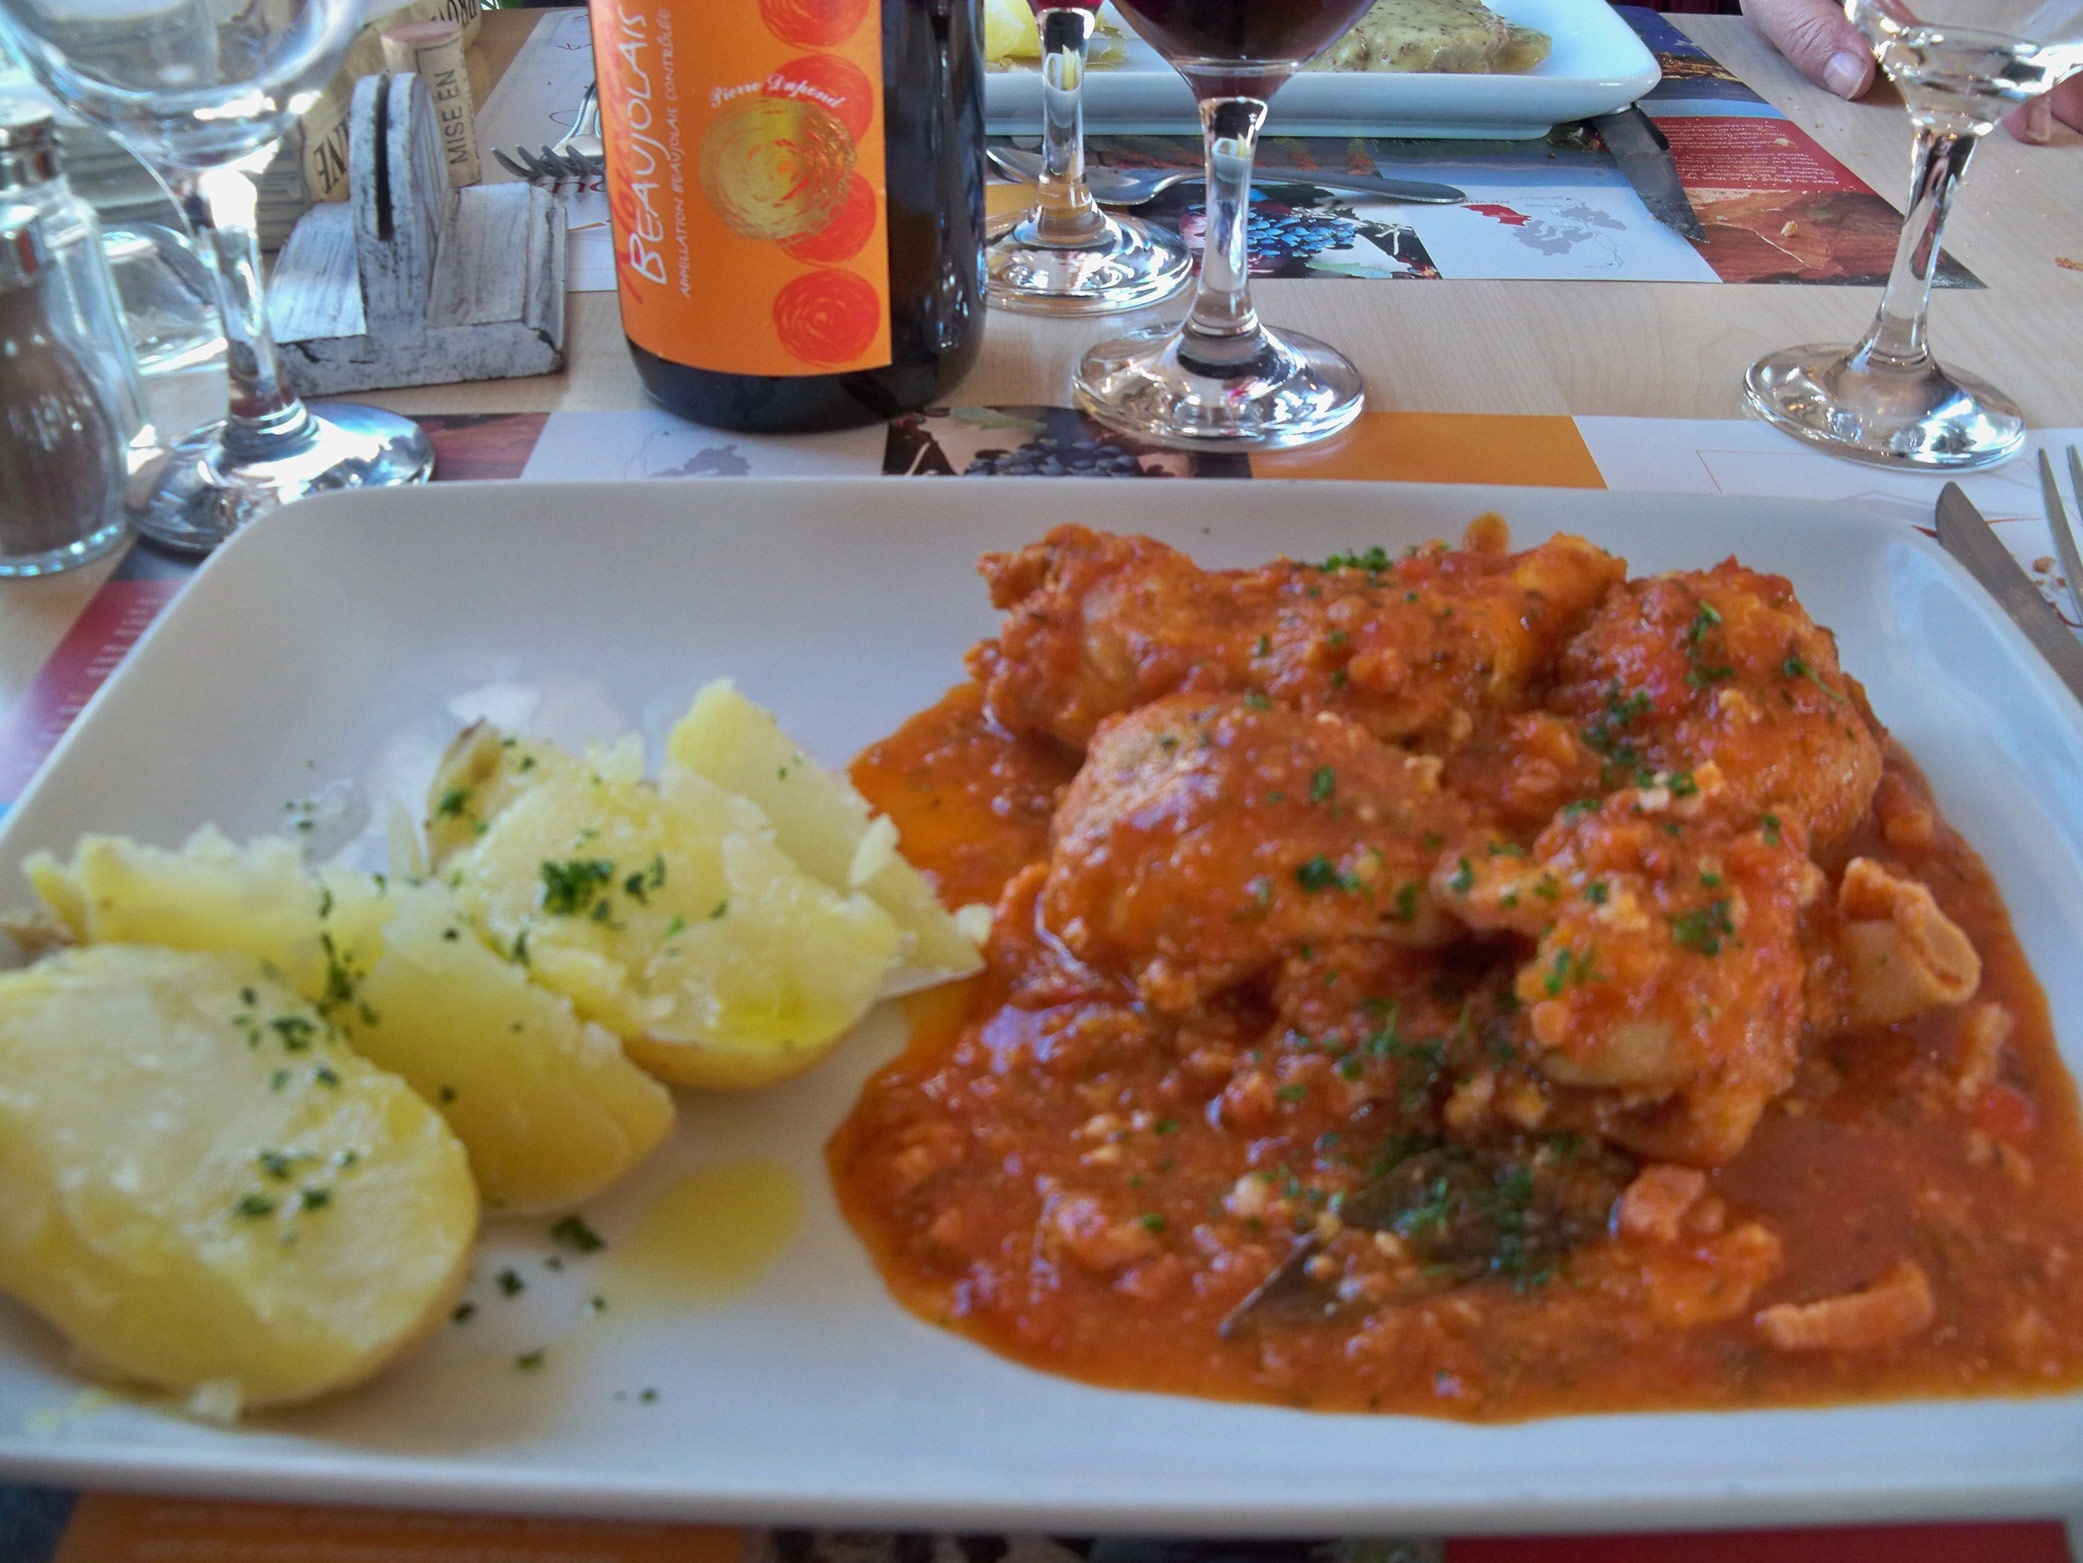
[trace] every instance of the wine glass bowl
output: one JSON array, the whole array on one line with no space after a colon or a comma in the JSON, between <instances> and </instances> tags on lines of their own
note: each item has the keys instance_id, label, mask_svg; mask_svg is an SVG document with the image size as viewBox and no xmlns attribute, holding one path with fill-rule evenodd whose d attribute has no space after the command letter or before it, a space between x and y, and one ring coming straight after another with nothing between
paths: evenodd
<instances>
[{"instance_id":1,"label":"wine glass bowl","mask_svg":"<svg viewBox=\"0 0 2083 1563\"><path fill-rule=\"evenodd\" d=\"M1914 12L1901 0L1845 0L1845 12L1872 44L1881 68L1900 89L1914 130L1911 202L1889 281L1874 321L1859 342L1846 345L1809 345L1778 351L1755 362L1744 376L1747 405L1775 427L1836 454L1883 465L1965 470L1997 464L2022 450L2026 436L2025 416L2009 397L1982 379L1939 365L1926 343L1931 288L1946 216L1974 148L2010 108L2042 94L2083 67L2083 3L2049 4L2024 24L2026 36L1997 32L1983 26L1989 7L1980 0L1923 0Z\"/></svg>"},{"instance_id":2,"label":"wine glass bowl","mask_svg":"<svg viewBox=\"0 0 2083 1563\"><path fill-rule=\"evenodd\" d=\"M148 538L185 551L205 553L259 513L296 497L324 490L422 481L432 473L433 453L424 432L408 419L359 405L308 407L283 384L268 323L256 226L255 177L266 165L283 135L323 90L364 19L361 0L217 0L209 5L158 0L0 0L0 36L52 96L138 154L165 181L211 263L227 343L228 416L175 444L132 506L135 525Z\"/></svg>"},{"instance_id":3,"label":"wine glass bowl","mask_svg":"<svg viewBox=\"0 0 2083 1563\"><path fill-rule=\"evenodd\" d=\"M1372 0L1119 0L1130 25L1181 73L1199 101L1206 152L1206 221L1199 278L1188 315L1177 327L1156 326L1101 344L1087 353L1073 377L1076 406L1104 425L1157 444L1186 449L1241 450L1287 447L1325 438L1347 427L1363 408L1364 382L1352 362L1322 341L1263 326L1250 300L1247 244L1252 160L1271 96L1294 71L1342 35L1369 7Z\"/></svg>"},{"instance_id":4,"label":"wine glass bowl","mask_svg":"<svg viewBox=\"0 0 2083 1563\"><path fill-rule=\"evenodd\" d=\"M998 226L984 252L988 302L1021 313L1080 316L1142 308L1174 295L1192 280L1192 256L1183 241L1160 226L1102 211L1085 185L1083 163L1082 88L1098 0L1033 0L1042 48L1043 143L1035 206Z\"/></svg>"}]
</instances>

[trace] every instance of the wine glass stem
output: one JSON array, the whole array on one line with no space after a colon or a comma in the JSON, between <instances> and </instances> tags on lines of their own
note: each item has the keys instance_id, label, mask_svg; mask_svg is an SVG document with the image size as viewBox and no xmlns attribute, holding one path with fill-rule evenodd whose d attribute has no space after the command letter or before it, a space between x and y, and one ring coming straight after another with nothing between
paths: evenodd
<instances>
[{"instance_id":1,"label":"wine glass stem","mask_svg":"<svg viewBox=\"0 0 2083 1563\"><path fill-rule=\"evenodd\" d=\"M1038 19L1042 48L1043 137L1036 230L1041 241L1069 244L1089 240L1104 228L1104 219L1085 184L1082 111L1082 92L1093 12L1061 6L1040 11Z\"/></svg>"},{"instance_id":2,"label":"wine glass stem","mask_svg":"<svg viewBox=\"0 0 2083 1563\"><path fill-rule=\"evenodd\" d=\"M222 438L227 463L282 456L285 445L307 434L312 420L304 405L282 382L268 317L256 220L256 190L252 179L240 166L201 170L172 170L166 182L210 258L227 341L228 415Z\"/></svg>"},{"instance_id":3,"label":"wine glass stem","mask_svg":"<svg viewBox=\"0 0 2083 1563\"><path fill-rule=\"evenodd\" d=\"M1911 200L1890 277L1872 327L1854 352L1859 363L1873 358L1908 366L1928 358L1926 327L1931 286L1941 252L1942 231L1956 190L1979 138L1920 124L1915 127Z\"/></svg>"},{"instance_id":4,"label":"wine glass stem","mask_svg":"<svg viewBox=\"0 0 2083 1563\"><path fill-rule=\"evenodd\" d=\"M1256 141L1268 109L1262 100L1240 97L1203 99L1200 104L1206 152L1206 216L1200 272L1191 308L1184 326L1184 352L1204 362L1239 366L1258 352L1260 325L1249 294L1248 241L1252 167Z\"/></svg>"}]
</instances>

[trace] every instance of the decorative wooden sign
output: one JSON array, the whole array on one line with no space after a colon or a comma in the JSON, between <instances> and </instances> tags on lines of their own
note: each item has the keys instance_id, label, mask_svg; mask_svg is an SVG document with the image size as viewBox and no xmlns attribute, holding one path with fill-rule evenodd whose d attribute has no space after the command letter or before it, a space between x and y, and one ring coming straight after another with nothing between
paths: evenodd
<instances>
[{"instance_id":1,"label":"decorative wooden sign","mask_svg":"<svg viewBox=\"0 0 2083 1563\"><path fill-rule=\"evenodd\" d=\"M382 73L357 83L350 113L350 199L315 207L302 218L279 254L270 287L270 313L285 378L298 395L308 395L543 374L561 368L565 310L566 227L562 208L547 190L519 183L449 188L437 117L426 86L417 75Z\"/></svg>"}]
</instances>

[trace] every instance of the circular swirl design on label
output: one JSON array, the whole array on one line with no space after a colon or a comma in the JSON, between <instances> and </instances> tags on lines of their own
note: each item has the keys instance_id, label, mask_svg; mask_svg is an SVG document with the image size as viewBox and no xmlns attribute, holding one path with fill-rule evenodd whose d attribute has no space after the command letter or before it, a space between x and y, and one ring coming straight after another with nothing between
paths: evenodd
<instances>
[{"instance_id":1,"label":"circular swirl design on label","mask_svg":"<svg viewBox=\"0 0 2083 1563\"><path fill-rule=\"evenodd\" d=\"M858 29L868 12L870 0L760 0L760 14L770 33L792 46L808 49L830 48L845 41Z\"/></svg>"},{"instance_id":2,"label":"circular swirl design on label","mask_svg":"<svg viewBox=\"0 0 2083 1563\"><path fill-rule=\"evenodd\" d=\"M751 95L727 104L703 134L699 155L699 179L708 204L732 231L748 239L787 242L819 231L833 219L847 199L854 160L854 141L840 119L822 105L801 99Z\"/></svg>"},{"instance_id":3,"label":"circular swirl design on label","mask_svg":"<svg viewBox=\"0 0 2083 1563\"><path fill-rule=\"evenodd\" d=\"M810 364L840 364L858 357L874 338L880 322L880 299L875 289L859 276L840 269L824 269L798 277L782 288L774 303L773 316L780 343L794 356Z\"/></svg>"}]
</instances>

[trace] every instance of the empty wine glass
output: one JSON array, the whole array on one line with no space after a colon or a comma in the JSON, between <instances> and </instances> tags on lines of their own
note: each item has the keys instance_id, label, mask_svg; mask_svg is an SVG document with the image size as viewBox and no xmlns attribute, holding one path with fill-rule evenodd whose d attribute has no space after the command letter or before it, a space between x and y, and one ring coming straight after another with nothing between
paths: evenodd
<instances>
[{"instance_id":1,"label":"empty wine glass","mask_svg":"<svg viewBox=\"0 0 2083 1563\"><path fill-rule=\"evenodd\" d=\"M1076 405L1103 424L1152 442L1184 449L1276 448L1324 438L1349 425L1363 407L1364 384L1357 368L1330 346L1299 334L1264 328L1250 300L1247 238L1252 160L1270 96L1294 71L1341 36L1369 7L1371 0L1118 0L1128 22L1184 76L1199 102L1206 147L1206 220L1200 276L1189 313L1178 328L1155 327L1101 344L1086 355L1073 378Z\"/></svg>"},{"instance_id":2,"label":"empty wine glass","mask_svg":"<svg viewBox=\"0 0 2083 1563\"><path fill-rule=\"evenodd\" d=\"M2025 441L2025 419L2010 398L1982 380L1938 365L1926 342L1931 285L1947 213L1972 151L2009 108L2042 94L2083 67L2083 4L2068 0L2045 6L2009 33L1986 30L1999 6L1982 0L1845 0L1845 11L1872 43L1882 68L1902 91L1914 131L1911 201L1890 277L1876 317L1863 339L1849 346L1806 345L1771 354L1749 367L1744 383L1751 408L1783 431L1840 455L1882 464L1954 469L1992 465L2018 453Z\"/></svg>"},{"instance_id":3,"label":"empty wine glass","mask_svg":"<svg viewBox=\"0 0 2083 1563\"><path fill-rule=\"evenodd\" d=\"M1082 87L1098 0L1059 4L1034 0L1042 51L1043 139L1036 205L1010 222L985 250L988 301L999 307L1023 312L1073 316L1128 310L1155 303L1179 291L1192 277L1192 258L1184 242L1164 228L1103 212L1086 186L1083 168Z\"/></svg>"},{"instance_id":4,"label":"empty wine glass","mask_svg":"<svg viewBox=\"0 0 2083 1563\"><path fill-rule=\"evenodd\" d=\"M338 403L309 408L282 384L267 316L255 219L255 180L294 120L315 102L363 21L362 0L0 0L0 36L58 101L125 144L164 179L211 260L226 333L230 394L227 420L193 433L173 448L151 492L134 503L133 519L142 533L175 548L205 552L266 509L313 491L420 481L431 473L434 457L425 435L412 421L375 409Z\"/></svg>"}]
</instances>

